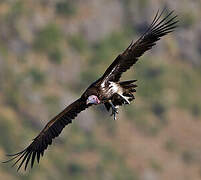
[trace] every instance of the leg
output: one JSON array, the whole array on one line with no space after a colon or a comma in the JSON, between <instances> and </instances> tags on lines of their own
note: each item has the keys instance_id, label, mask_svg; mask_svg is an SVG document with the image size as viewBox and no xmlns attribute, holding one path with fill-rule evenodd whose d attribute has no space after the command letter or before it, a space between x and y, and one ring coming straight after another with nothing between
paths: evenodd
<instances>
[{"instance_id":1,"label":"leg","mask_svg":"<svg viewBox=\"0 0 201 180\"><path fill-rule=\"evenodd\" d=\"M111 106L112 112L111 117L113 115L114 116L114 120L116 120L116 114L118 114L118 106L114 106L112 102L110 100L109 102Z\"/></svg>"}]
</instances>

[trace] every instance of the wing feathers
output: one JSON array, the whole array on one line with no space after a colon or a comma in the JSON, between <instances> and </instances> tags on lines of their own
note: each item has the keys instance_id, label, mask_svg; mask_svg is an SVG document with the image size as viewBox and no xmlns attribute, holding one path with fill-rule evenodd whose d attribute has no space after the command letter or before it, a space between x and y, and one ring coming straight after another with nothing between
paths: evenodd
<instances>
[{"instance_id":1,"label":"wing feathers","mask_svg":"<svg viewBox=\"0 0 201 180\"><path fill-rule=\"evenodd\" d=\"M72 119L74 119L77 115L79 113L88 107L88 105L86 105L86 101L80 98L65 109L58 115L49 122L36 138L34 138L32 142L27 148L22 151L15 154L7 155L11 157L9 160L4 162L5 163L15 160L16 160L13 165L14 167L17 163L21 162L20 163L17 169L18 170L23 166L21 165L25 164L24 169L26 170L31 159L31 169L33 166L36 158L38 163L39 163L41 155L42 157L43 155L45 150L47 149L48 145L52 145L52 139L53 139L59 135L63 129L67 124L72 123Z\"/></svg>"},{"instance_id":2,"label":"wing feathers","mask_svg":"<svg viewBox=\"0 0 201 180\"><path fill-rule=\"evenodd\" d=\"M159 11L158 10L152 22L145 32L144 33L135 43L131 42L131 43L125 51L117 57L111 65L107 69L102 77L103 82L111 81L118 82L123 72L127 71L132 65L136 63L139 57L146 51L152 48L161 37L173 31L177 26L178 20L175 19L177 19L177 15L173 15L174 11L172 11L163 18L161 18L165 11L165 8L159 15Z\"/></svg>"}]
</instances>

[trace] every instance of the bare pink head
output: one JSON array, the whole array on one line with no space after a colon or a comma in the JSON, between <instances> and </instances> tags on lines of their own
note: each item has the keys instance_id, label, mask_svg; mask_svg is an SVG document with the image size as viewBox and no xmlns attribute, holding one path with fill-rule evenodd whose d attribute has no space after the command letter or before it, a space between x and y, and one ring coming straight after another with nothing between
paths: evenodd
<instances>
[{"instance_id":1,"label":"bare pink head","mask_svg":"<svg viewBox=\"0 0 201 180\"><path fill-rule=\"evenodd\" d=\"M100 102L100 101L97 96L93 95L92 95L90 96L89 96L86 102L86 104L99 104Z\"/></svg>"}]
</instances>

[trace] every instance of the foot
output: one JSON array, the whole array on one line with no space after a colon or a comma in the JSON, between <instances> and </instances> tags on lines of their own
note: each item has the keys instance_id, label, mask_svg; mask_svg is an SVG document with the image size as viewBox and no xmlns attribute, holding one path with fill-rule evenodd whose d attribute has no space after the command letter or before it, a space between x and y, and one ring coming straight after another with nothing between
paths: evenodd
<instances>
[{"instance_id":1,"label":"foot","mask_svg":"<svg viewBox=\"0 0 201 180\"><path fill-rule=\"evenodd\" d=\"M116 119L116 114L118 114L118 107L115 107L112 102L110 102L112 111L111 117L112 115L114 118L115 121Z\"/></svg>"}]
</instances>

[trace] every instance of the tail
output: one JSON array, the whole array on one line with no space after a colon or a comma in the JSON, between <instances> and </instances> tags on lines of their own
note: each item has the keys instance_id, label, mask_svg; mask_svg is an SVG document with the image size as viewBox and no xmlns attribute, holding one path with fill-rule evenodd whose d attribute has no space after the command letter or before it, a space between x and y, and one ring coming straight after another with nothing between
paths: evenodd
<instances>
[{"instance_id":1,"label":"tail","mask_svg":"<svg viewBox=\"0 0 201 180\"><path fill-rule=\"evenodd\" d=\"M134 83L138 80L128 80L130 81L125 81L119 82L119 85L122 87L123 91L123 96L129 99L127 100L130 102L135 99L134 95L132 94L136 92L136 89L134 89L138 86Z\"/></svg>"}]
</instances>

